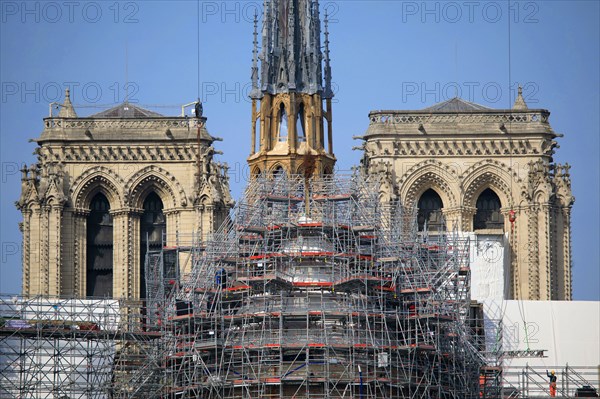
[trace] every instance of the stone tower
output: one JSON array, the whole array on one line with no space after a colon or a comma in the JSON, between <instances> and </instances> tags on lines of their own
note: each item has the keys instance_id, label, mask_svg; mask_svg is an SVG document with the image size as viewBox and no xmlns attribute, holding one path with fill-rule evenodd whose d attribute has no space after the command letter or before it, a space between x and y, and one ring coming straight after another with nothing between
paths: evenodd
<instances>
[{"instance_id":1,"label":"stone tower","mask_svg":"<svg viewBox=\"0 0 600 399\"><path fill-rule=\"evenodd\" d=\"M362 164L369 174L378 176L381 181L381 196L400 200L403 204L419 207L419 229L431 233L444 228L474 233L477 240L507 242L503 255L509 262L504 277L508 298L531 300L571 300L571 209L574 202L568 164L562 165L554 162L553 157L557 145L556 138L562 136L554 132L549 122L550 111L542 109L528 109L520 90L512 109L492 109L456 98L416 111L374 111L369 114L370 124L362 139L364 152Z\"/></svg>"},{"instance_id":2,"label":"stone tower","mask_svg":"<svg viewBox=\"0 0 600 399\"><path fill-rule=\"evenodd\" d=\"M44 119L45 128L37 142L37 163L22 169L22 192L17 204L23 215L23 295L97 296L142 299L145 295L144 261L146 251L192 240L193 231L197 240L216 229L227 216L232 204L225 165L213 162L213 143L216 139L207 132L204 117L166 117L126 102L106 111L87 117L78 117L67 93L58 114Z\"/></svg>"},{"instance_id":3,"label":"stone tower","mask_svg":"<svg viewBox=\"0 0 600 399\"><path fill-rule=\"evenodd\" d=\"M318 0L265 0L262 36L262 48L259 56L258 43L257 18L255 18L251 100L252 106L251 154L248 159L251 175L284 173L291 174L302 173L305 156L311 154L317 173L332 174L335 161L332 139L331 74L327 25L325 18L324 51L321 51L321 33ZM261 62L259 79L258 58Z\"/></svg>"}]
</instances>

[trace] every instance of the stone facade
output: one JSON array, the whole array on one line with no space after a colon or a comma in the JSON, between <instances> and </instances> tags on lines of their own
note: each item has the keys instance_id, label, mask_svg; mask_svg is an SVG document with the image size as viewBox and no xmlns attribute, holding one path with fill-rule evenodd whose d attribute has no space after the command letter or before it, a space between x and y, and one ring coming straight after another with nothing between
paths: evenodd
<instances>
[{"instance_id":1,"label":"stone facade","mask_svg":"<svg viewBox=\"0 0 600 399\"><path fill-rule=\"evenodd\" d=\"M158 245L174 245L179 239L179 232L195 233L198 238L204 237L218 227L227 216L232 205L226 166L213 161L213 138L205 128L206 118L166 117L127 103L89 117L77 117L67 91L65 101L58 114L44 119L45 127L36 144L37 163L22 169L22 192L17 204L23 215L21 230L23 234L23 295L55 295L85 297L100 292L104 297L143 298L143 256L146 243L141 228L147 230L147 239ZM94 290L89 275L93 274L109 280L104 290Z\"/></svg>"},{"instance_id":2,"label":"stone facade","mask_svg":"<svg viewBox=\"0 0 600 399\"><path fill-rule=\"evenodd\" d=\"M407 205L420 207L420 228L426 231L438 226L441 219L445 222L444 228L483 234L508 234L510 265L509 298L539 300L571 300L571 209L575 199L572 194L568 163L564 165L553 162L554 149L558 147L555 139L560 136L553 131L548 120L550 112L542 109L528 109L520 93L512 110L491 109L455 98L420 111L374 111L369 114L370 124L364 136L357 138L364 140L362 166L369 174L377 176L381 181L381 199L398 199Z\"/></svg>"}]
</instances>

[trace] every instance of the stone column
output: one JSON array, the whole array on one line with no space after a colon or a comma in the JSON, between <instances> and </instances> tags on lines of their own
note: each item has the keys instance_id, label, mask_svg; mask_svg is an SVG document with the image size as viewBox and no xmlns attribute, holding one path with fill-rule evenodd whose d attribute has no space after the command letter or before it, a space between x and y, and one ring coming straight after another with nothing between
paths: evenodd
<instances>
[{"instance_id":1,"label":"stone column","mask_svg":"<svg viewBox=\"0 0 600 399\"><path fill-rule=\"evenodd\" d=\"M455 227L453 226L458 226L458 230L464 231L460 222L462 213L463 212L460 207L453 207L451 208L442 208L441 211L445 221L446 230L450 231Z\"/></svg>"},{"instance_id":2,"label":"stone column","mask_svg":"<svg viewBox=\"0 0 600 399\"><path fill-rule=\"evenodd\" d=\"M203 237L204 226L203 215L204 206L203 204L199 204L194 207L195 211L196 225L195 232L197 233L198 241L202 243Z\"/></svg>"},{"instance_id":3,"label":"stone column","mask_svg":"<svg viewBox=\"0 0 600 399\"><path fill-rule=\"evenodd\" d=\"M86 297L87 293L87 218L90 212L88 209L78 208L73 210L73 270L74 274L73 278L74 284L73 291L76 296L82 297Z\"/></svg>"},{"instance_id":4,"label":"stone column","mask_svg":"<svg viewBox=\"0 0 600 399\"><path fill-rule=\"evenodd\" d=\"M31 209L27 208L22 210L23 217L23 221L21 227L23 239L22 246L22 294L26 296L30 294L31 265L30 261L31 257L30 255L31 245L30 235L31 235L31 222L32 213Z\"/></svg>"},{"instance_id":5,"label":"stone column","mask_svg":"<svg viewBox=\"0 0 600 399\"><path fill-rule=\"evenodd\" d=\"M314 148L317 152L321 153L321 151L324 147L323 140L323 130L324 126L323 119L323 106L322 101L319 95L311 95L312 105L312 109L314 110L315 118L315 125L314 123L315 131L313 132L314 136Z\"/></svg>"},{"instance_id":6,"label":"stone column","mask_svg":"<svg viewBox=\"0 0 600 399\"><path fill-rule=\"evenodd\" d=\"M203 233L203 240L205 241L208 239L209 235L215 231L214 220L214 216L215 206L211 203L205 207L205 212L204 216L206 221L207 221L206 226L209 226L208 227Z\"/></svg>"},{"instance_id":7,"label":"stone column","mask_svg":"<svg viewBox=\"0 0 600 399\"><path fill-rule=\"evenodd\" d=\"M199 239L203 242L205 242L209 234L214 231L213 222L214 205L212 203L208 202L197 207L198 217L199 224L198 222Z\"/></svg>"},{"instance_id":8,"label":"stone column","mask_svg":"<svg viewBox=\"0 0 600 399\"><path fill-rule=\"evenodd\" d=\"M61 267L62 261L62 241L61 237L62 223L62 205L54 204L47 207L47 228L46 232L47 242L48 276L48 283L47 294L54 296L60 296L62 293Z\"/></svg>"},{"instance_id":9,"label":"stone column","mask_svg":"<svg viewBox=\"0 0 600 399\"><path fill-rule=\"evenodd\" d=\"M180 215L180 211L177 209L170 209L168 210L164 210L163 213L166 219L166 241L163 245L169 246L173 246L180 245L179 234L181 231L179 224ZM182 232L187 233L188 229Z\"/></svg>"},{"instance_id":10,"label":"stone column","mask_svg":"<svg viewBox=\"0 0 600 399\"><path fill-rule=\"evenodd\" d=\"M550 206L549 213L549 236L550 258L551 284L551 299L554 300L561 297L563 293L561 280L562 280L560 261L562 257L563 250L562 245L562 238L559 232L562 228L562 219L561 208L555 203Z\"/></svg>"},{"instance_id":11,"label":"stone column","mask_svg":"<svg viewBox=\"0 0 600 399\"><path fill-rule=\"evenodd\" d=\"M261 122L260 137L261 147L265 152L271 150L273 146L273 125L277 125L272 123L273 119L277 117L278 110L271 109L271 105L272 101L271 95L265 95L260 102L260 113L262 117Z\"/></svg>"},{"instance_id":12,"label":"stone column","mask_svg":"<svg viewBox=\"0 0 600 399\"><path fill-rule=\"evenodd\" d=\"M30 270L29 289L28 294L32 296L42 294L41 289L44 277L43 274L43 269L41 253L41 244L40 240L41 232L41 208L38 204L34 204L31 209L30 228L30 257L29 261L31 266Z\"/></svg>"},{"instance_id":13,"label":"stone column","mask_svg":"<svg viewBox=\"0 0 600 399\"><path fill-rule=\"evenodd\" d=\"M311 101L311 105L308 112L305 108L308 118L306 128L306 143L307 147L311 148L316 147L316 140L315 135L319 128L321 122L318 118L315 108L312 104L312 99Z\"/></svg>"},{"instance_id":14,"label":"stone column","mask_svg":"<svg viewBox=\"0 0 600 399\"><path fill-rule=\"evenodd\" d=\"M563 231L562 229L563 253L564 258L559 263L562 267L563 279L564 283L563 292L559 293L559 299L564 300L572 300L572 280L571 271L572 267L571 252L571 206L562 207Z\"/></svg>"},{"instance_id":15,"label":"stone column","mask_svg":"<svg viewBox=\"0 0 600 399\"><path fill-rule=\"evenodd\" d=\"M124 208L109 211L113 218L113 297L118 298L139 298L140 273L139 266L139 238L140 215L144 212L138 209Z\"/></svg>"},{"instance_id":16,"label":"stone column","mask_svg":"<svg viewBox=\"0 0 600 399\"><path fill-rule=\"evenodd\" d=\"M552 289L553 281L555 278L555 274L552 270L551 241L550 208L549 204L546 203L539 206L539 224L538 228L539 248L539 253L540 299L543 300L551 300L555 294Z\"/></svg>"},{"instance_id":17,"label":"stone column","mask_svg":"<svg viewBox=\"0 0 600 399\"><path fill-rule=\"evenodd\" d=\"M474 231L473 219L476 213L477 209L474 207L460 206L460 214L459 225L462 231Z\"/></svg>"},{"instance_id":18,"label":"stone column","mask_svg":"<svg viewBox=\"0 0 600 399\"><path fill-rule=\"evenodd\" d=\"M516 210L513 207L501 208L504 224L504 233L508 236L507 244L507 248L505 248L505 256L509 259L505 259L504 265L506 266L504 272L506 275L504 280L509 282L504 289L508 299L513 299L517 290L516 286L518 271L517 253L515 246L517 232L518 214ZM515 219L514 223L510 223L510 212L515 211Z\"/></svg>"},{"instance_id":19,"label":"stone column","mask_svg":"<svg viewBox=\"0 0 600 399\"><path fill-rule=\"evenodd\" d=\"M46 205L42 205L39 210L39 217L40 221L39 226L39 243L40 247L39 254L40 258L39 263L40 266L39 287L37 294L46 296L50 294L49 289L50 280L49 273L49 245L48 241L49 223L49 215L50 207Z\"/></svg>"},{"instance_id":20,"label":"stone column","mask_svg":"<svg viewBox=\"0 0 600 399\"><path fill-rule=\"evenodd\" d=\"M540 285L539 262L539 228L538 213L539 209L536 205L531 205L527 211L528 231L528 263L528 283L529 291L528 296L521 299L534 300L540 300Z\"/></svg>"},{"instance_id":21,"label":"stone column","mask_svg":"<svg viewBox=\"0 0 600 399\"><path fill-rule=\"evenodd\" d=\"M529 278L529 258L530 254L529 247L530 210L528 205L516 209L516 219L512 237L510 239L512 249L511 266L511 271L513 279L513 299L518 299L525 300L530 298L530 287L528 282Z\"/></svg>"},{"instance_id":22,"label":"stone column","mask_svg":"<svg viewBox=\"0 0 600 399\"><path fill-rule=\"evenodd\" d=\"M74 244L74 233L73 210L68 208L62 208L62 217L60 243L61 247L61 258L60 262L61 272L61 291L62 295L72 297L77 295L74 291Z\"/></svg>"}]
</instances>

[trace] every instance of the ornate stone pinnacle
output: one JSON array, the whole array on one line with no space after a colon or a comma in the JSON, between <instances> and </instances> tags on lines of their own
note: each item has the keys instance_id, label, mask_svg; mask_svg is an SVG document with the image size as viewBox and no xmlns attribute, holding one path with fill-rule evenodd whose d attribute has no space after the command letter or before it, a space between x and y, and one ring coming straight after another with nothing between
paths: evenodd
<instances>
[{"instance_id":1,"label":"ornate stone pinnacle","mask_svg":"<svg viewBox=\"0 0 600 399\"><path fill-rule=\"evenodd\" d=\"M518 93L517 97L513 106L513 109L518 110L525 110L529 109L523 97L522 92L522 86L519 85L518 89Z\"/></svg>"},{"instance_id":2,"label":"ornate stone pinnacle","mask_svg":"<svg viewBox=\"0 0 600 399\"><path fill-rule=\"evenodd\" d=\"M65 98L63 103L60 107L60 111L59 112L58 117L65 118L74 118L78 117L73 106L70 99L70 89L66 87L65 94Z\"/></svg>"}]
</instances>

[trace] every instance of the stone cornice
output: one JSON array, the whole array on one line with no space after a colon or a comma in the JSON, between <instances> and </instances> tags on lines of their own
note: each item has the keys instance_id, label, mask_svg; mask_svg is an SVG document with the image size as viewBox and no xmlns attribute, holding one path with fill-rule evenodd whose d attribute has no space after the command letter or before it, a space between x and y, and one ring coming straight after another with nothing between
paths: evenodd
<instances>
[{"instance_id":1,"label":"stone cornice","mask_svg":"<svg viewBox=\"0 0 600 399\"><path fill-rule=\"evenodd\" d=\"M113 216L119 217L121 216L125 216L129 215L137 217L141 216L144 212L144 210L142 209L126 207L124 208L123 208L111 210L108 212Z\"/></svg>"},{"instance_id":2,"label":"stone cornice","mask_svg":"<svg viewBox=\"0 0 600 399\"><path fill-rule=\"evenodd\" d=\"M44 119L44 129L40 138L34 141L41 143L56 141L125 141L129 142L150 141L158 141L165 142L197 140L198 129L200 129L200 140L209 145L216 140L221 140L210 135L205 127L205 118L199 120L195 118L177 117L131 118L66 118L50 117Z\"/></svg>"},{"instance_id":3,"label":"stone cornice","mask_svg":"<svg viewBox=\"0 0 600 399\"><path fill-rule=\"evenodd\" d=\"M370 123L363 139L372 136L395 134L424 136L449 134L453 136L460 135L487 135L492 134L496 135L509 134L541 134L557 136L548 122L549 112L545 110L509 111L502 110L492 110L488 111L466 112L455 112L451 113L418 111L374 111L369 114Z\"/></svg>"},{"instance_id":4,"label":"stone cornice","mask_svg":"<svg viewBox=\"0 0 600 399\"><path fill-rule=\"evenodd\" d=\"M190 209L191 208L178 207L176 208L168 209L164 209L162 213L166 216L176 215L182 212L183 211L189 211Z\"/></svg>"},{"instance_id":5,"label":"stone cornice","mask_svg":"<svg viewBox=\"0 0 600 399\"><path fill-rule=\"evenodd\" d=\"M167 128L197 128L199 125L204 127L204 122L199 123L198 119L193 118L179 117L133 118L66 118L53 117L49 118L44 118L44 123L45 129L110 129L116 127L126 129L134 129L138 130L143 129L153 130Z\"/></svg>"},{"instance_id":6,"label":"stone cornice","mask_svg":"<svg viewBox=\"0 0 600 399\"><path fill-rule=\"evenodd\" d=\"M448 156L452 157L477 156L553 156L557 143L553 140L537 138L533 139L517 139L506 136L496 139L483 139L448 137L425 138L415 139L400 138L396 136L389 139L378 139L371 137L365 137L366 142L364 148L370 158L382 157L417 157Z\"/></svg>"},{"instance_id":7,"label":"stone cornice","mask_svg":"<svg viewBox=\"0 0 600 399\"><path fill-rule=\"evenodd\" d=\"M89 209L81 208L70 208L72 209L67 208L67 211L71 210L72 211L74 215L79 216L86 217L89 215L90 211Z\"/></svg>"},{"instance_id":8,"label":"stone cornice","mask_svg":"<svg viewBox=\"0 0 600 399\"><path fill-rule=\"evenodd\" d=\"M165 162L195 162L197 158L197 145L190 144L188 145L129 145L117 144L83 143L79 145L43 145L38 151L40 158L43 163L50 162L61 162L65 163L72 162L152 162L156 161Z\"/></svg>"},{"instance_id":9,"label":"stone cornice","mask_svg":"<svg viewBox=\"0 0 600 399\"><path fill-rule=\"evenodd\" d=\"M424 124L445 123L548 123L550 112L544 109L531 109L526 111L506 110L488 110L472 111L450 112L440 112L405 110L385 110L371 111L369 114L370 124L411 124L420 123Z\"/></svg>"}]
</instances>

